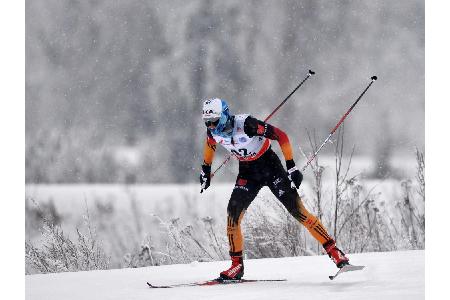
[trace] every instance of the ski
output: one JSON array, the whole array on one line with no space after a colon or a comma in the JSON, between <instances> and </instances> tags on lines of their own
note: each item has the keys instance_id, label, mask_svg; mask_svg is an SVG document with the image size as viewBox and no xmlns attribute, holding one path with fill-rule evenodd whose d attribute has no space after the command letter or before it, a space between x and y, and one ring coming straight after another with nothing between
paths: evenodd
<instances>
[{"instance_id":1,"label":"ski","mask_svg":"<svg viewBox=\"0 0 450 300\"><path fill-rule=\"evenodd\" d=\"M365 266L357 266L349 264L348 264L339 269L335 275L330 275L329 278L330 280L334 280L339 274L346 272L355 271L364 269Z\"/></svg>"},{"instance_id":2,"label":"ski","mask_svg":"<svg viewBox=\"0 0 450 300\"><path fill-rule=\"evenodd\" d=\"M217 278L217 279L205 281L196 282L165 285L155 285L148 282L147 281L147 285L151 288L172 288L179 287L200 286L210 286L214 285L231 284L245 283L260 282L279 282L286 281L286 279L247 279L231 280L227 280L219 278Z\"/></svg>"}]
</instances>

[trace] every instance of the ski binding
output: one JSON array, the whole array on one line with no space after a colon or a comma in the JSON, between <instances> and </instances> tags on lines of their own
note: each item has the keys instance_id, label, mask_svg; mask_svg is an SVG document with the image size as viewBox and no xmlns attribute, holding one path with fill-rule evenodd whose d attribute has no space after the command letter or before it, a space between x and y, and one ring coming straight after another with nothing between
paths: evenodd
<instances>
[{"instance_id":1,"label":"ski binding","mask_svg":"<svg viewBox=\"0 0 450 300\"><path fill-rule=\"evenodd\" d=\"M330 275L329 278L330 280L334 280L339 274L346 272L361 270L365 268L365 266L359 266L348 264L339 269L335 275Z\"/></svg>"}]
</instances>

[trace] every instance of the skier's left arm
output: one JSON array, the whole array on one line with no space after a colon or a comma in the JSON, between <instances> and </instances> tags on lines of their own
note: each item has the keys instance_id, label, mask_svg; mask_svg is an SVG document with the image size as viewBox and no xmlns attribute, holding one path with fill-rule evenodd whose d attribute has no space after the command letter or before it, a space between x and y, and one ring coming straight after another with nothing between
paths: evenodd
<instances>
[{"instance_id":1,"label":"skier's left arm","mask_svg":"<svg viewBox=\"0 0 450 300\"><path fill-rule=\"evenodd\" d=\"M274 140L278 142L281 149L284 157L286 161L286 165L290 178L298 189L302 181L303 177L302 173L298 170L293 159L293 153L291 144L287 135L284 131L274 126L250 116L248 116L245 121L244 126L244 131L249 137L256 136L263 136L269 139Z\"/></svg>"}]
</instances>

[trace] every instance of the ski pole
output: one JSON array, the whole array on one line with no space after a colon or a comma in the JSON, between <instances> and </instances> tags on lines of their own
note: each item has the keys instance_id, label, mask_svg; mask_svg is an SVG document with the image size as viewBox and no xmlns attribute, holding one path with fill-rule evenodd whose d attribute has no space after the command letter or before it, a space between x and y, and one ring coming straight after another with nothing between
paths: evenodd
<instances>
[{"instance_id":1,"label":"ski pole","mask_svg":"<svg viewBox=\"0 0 450 300\"><path fill-rule=\"evenodd\" d=\"M287 101L303 84L305 82L313 75L315 74L315 72L311 70L309 70L307 75L291 93L274 109L264 120L264 122L268 121ZM220 169L231 159L232 155L228 154L226 158L218 168L211 174L211 178L213 178L217 171Z\"/></svg>"},{"instance_id":2,"label":"ski pole","mask_svg":"<svg viewBox=\"0 0 450 300\"><path fill-rule=\"evenodd\" d=\"M278 110L281 106L285 104L287 101L300 87L309 77L315 74L315 72L309 69L308 74L300 83L285 99L273 110L271 114L264 119L264 122L268 121Z\"/></svg>"},{"instance_id":3,"label":"ski pole","mask_svg":"<svg viewBox=\"0 0 450 300\"><path fill-rule=\"evenodd\" d=\"M347 111L341 118L334 128L333 128L328 136L320 146L315 152L309 159L305 166L301 169L301 172L304 172L308 166L317 155L324 145L329 141L331 137L343 122L359 101L374 82L375 81L377 80L377 76L372 76L371 78L371 82L359 96L356 100Z\"/></svg>"}]
</instances>

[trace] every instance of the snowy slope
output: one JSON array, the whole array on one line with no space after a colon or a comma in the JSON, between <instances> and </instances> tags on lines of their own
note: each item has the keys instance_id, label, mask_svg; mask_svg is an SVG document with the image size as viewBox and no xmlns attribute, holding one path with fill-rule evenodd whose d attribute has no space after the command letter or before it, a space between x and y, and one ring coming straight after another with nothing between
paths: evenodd
<instances>
[{"instance_id":1,"label":"snowy slope","mask_svg":"<svg viewBox=\"0 0 450 300\"><path fill-rule=\"evenodd\" d=\"M111 300L138 299L181 299L185 300L204 299L322 299L330 300L355 299L397 300L402 299L425 299L424 287L424 251L405 251L401 252L369 253L350 255L351 263L356 264L363 264L367 266L363 271L343 274L332 282L327 277L337 271L327 256L318 256L249 260L245 262L245 279L287 279L287 282L261 283L251 283L223 286L187 287L168 289L150 289L145 285L146 281L156 284L182 283L212 279L223 269L229 266L229 261L202 263L192 263L188 265L175 265L130 269L37 275L26 276L26 299L55 300L107 299Z\"/></svg>"}]
</instances>

